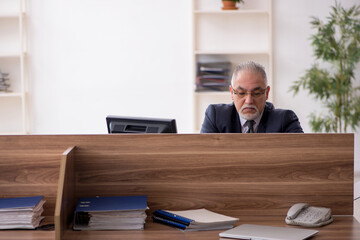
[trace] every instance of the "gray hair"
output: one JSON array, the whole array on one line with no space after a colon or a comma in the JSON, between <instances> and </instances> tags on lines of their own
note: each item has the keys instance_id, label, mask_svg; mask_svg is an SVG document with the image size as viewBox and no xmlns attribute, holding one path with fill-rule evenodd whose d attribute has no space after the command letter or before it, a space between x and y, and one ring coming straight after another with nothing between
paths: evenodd
<instances>
[{"instance_id":1,"label":"gray hair","mask_svg":"<svg viewBox=\"0 0 360 240\"><path fill-rule=\"evenodd\" d=\"M247 61L249 62L242 63L236 66L233 73L231 81L231 85L233 86L233 84L237 76L240 71L250 71L256 73L260 73L262 76L264 80L265 84L266 87L267 85L267 78L264 66L261 65L261 64L251 61Z\"/></svg>"}]
</instances>

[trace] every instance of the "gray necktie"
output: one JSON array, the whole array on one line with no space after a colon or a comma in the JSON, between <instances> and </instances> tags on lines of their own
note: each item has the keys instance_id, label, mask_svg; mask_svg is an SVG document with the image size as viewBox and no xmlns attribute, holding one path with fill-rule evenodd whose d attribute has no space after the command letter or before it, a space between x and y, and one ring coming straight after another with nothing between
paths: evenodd
<instances>
[{"instance_id":1,"label":"gray necktie","mask_svg":"<svg viewBox=\"0 0 360 240\"><path fill-rule=\"evenodd\" d=\"M248 128L248 129L246 133L254 133L253 124L254 126L255 121L253 120L247 120L245 124Z\"/></svg>"}]
</instances>

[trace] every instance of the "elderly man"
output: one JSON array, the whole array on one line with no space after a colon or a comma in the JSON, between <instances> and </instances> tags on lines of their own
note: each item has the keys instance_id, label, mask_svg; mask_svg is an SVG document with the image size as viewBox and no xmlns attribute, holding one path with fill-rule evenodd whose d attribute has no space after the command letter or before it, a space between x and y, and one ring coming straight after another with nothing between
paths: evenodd
<instances>
[{"instance_id":1,"label":"elderly man","mask_svg":"<svg viewBox=\"0 0 360 240\"><path fill-rule=\"evenodd\" d=\"M229 88L233 102L232 104L212 104L207 108L204 121L201 129L201 133L302 133L303 131L297 116L292 110L275 109L272 103L266 101L271 87L267 85L267 79L264 67L257 63L253 62L247 62L237 66L234 71Z\"/></svg>"}]
</instances>

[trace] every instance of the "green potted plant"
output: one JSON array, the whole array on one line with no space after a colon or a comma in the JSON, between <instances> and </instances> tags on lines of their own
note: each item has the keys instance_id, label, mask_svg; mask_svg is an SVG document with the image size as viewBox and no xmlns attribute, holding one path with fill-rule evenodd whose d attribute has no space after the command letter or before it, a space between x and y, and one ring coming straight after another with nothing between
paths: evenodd
<instances>
[{"instance_id":1,"label":"green potted plant","mask_svg":"<svg viewBox=\"0 0 360 240\"><path fill-rule=\"evenodd\" d=\"M318 31L311 36L312 44L317 61L305 73L299 80L294 82L290 89L294 94L298 93L300 88L306 89L310 94L315 96L316 99L321 100L326 110L324 115L317 115L313 113L310 116L310 124L314 132L346 132L351 128L354 132L359 127L360 121L360 87L355 87L352 83L356 81L355 76L355 69L360 60L360 6L355 5L347 10L341 7L340 3L336 3L331 8L330 16L326 19L329 21L325 23L318 18L313 17L311 23L312 27Z\"/></svg>"},{"instance_id":2,"label":"green potted plant","mask_svg":"<svg viewBox=\"0 0 360 240\"><path fill-rule=\"evenodd\" d=\"M225 10L234 10L238 9L237 4L238 2L239 4L244 2L244 0L222 0L223 5L222 9Z\"/></svg>"}]
</instances>

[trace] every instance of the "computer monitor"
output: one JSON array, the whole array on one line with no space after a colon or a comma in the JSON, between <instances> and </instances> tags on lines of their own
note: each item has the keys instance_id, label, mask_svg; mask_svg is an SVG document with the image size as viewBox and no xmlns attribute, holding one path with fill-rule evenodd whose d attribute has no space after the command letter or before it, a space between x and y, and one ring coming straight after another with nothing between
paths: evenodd
<instances>
[{"instance_id":1,"label":"computer monitor","mask_svg":"<svg viewBox=\"0 0 360 240\"><path fill-rule=\"evenodd\" d=\"M136 117L114 116L110 115L106 117L108 133L162 133L177 133L176 120L174 119L152 118Z\"/></svg>"}]
</instances>

